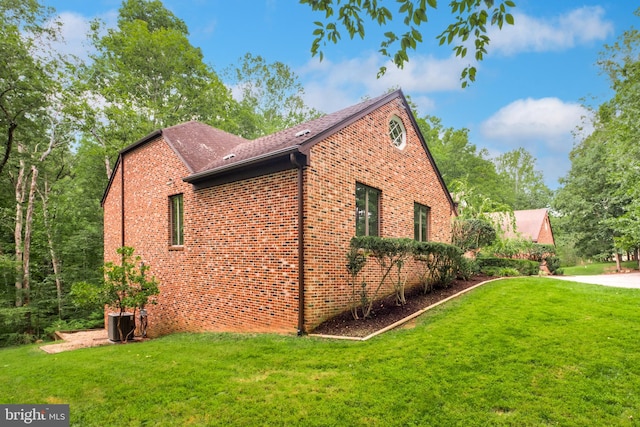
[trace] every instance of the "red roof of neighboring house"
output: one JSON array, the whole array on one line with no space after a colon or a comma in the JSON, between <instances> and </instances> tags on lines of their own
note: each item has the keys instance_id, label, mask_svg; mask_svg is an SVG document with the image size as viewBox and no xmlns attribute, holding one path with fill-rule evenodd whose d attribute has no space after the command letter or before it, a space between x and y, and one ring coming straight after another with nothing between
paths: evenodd
<instances>
[{"instance_id":1,"label":"red roof of neighboring house","mask_svg":"<svg viewBox=\"0 0 640 427\"><path fill-rule=\"evenodd\" d=\"M518 237L518 233L521 236L530 238L533 242L537 242L539 239L539 235L548 216L548 211L544 207L543 209L523 210L518 210L514 211L515 222L516 230L513 230L509 216L497 213L492 217L496 218L499 214L502 222L501 225L505 233L505 237L512 238Z\"/></svg>"},{"instance_id":2,"label":"red roof of neighboring house","mask_svg":"<svg viewBox=\"0 0 640 427\"><path fill-rule=\"evenodd\" d=\"M540 232L541 231L547 216L547 209L536 209L534 210L522 210L514 211L515 219L518 232L523 235L531 237L532 241L537 242Z\"/></svg>"}]
</instances>

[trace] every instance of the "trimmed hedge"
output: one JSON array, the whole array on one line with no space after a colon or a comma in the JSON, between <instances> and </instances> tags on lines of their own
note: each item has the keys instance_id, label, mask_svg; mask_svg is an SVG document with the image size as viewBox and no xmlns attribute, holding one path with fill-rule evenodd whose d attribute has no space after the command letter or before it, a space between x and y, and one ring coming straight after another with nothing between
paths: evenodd
<instances>
[{"instance_id":1,"label":"trimmed hedge","mask_svg":"<svg viewBox=\"0 0 640 427\"><path fill-rule=\"evenodd\" d=\"M434 242L420 242L407 238L384 238L369 236L353 237L347 257L347 263L346 267L350 275L351 299L351 310L353 317L357 319L361 316L365 318L370 315L372 304L377 298L386 280L390 280L394 288L397 305L406 304L404 289L409 272L406 271L406 262L412 258L419 264L418 276L426 294L435 286L447 286L459 275L466 277L472 274L473 264L465 260L461 249L449 244ZM380 266L380 279L370 289L361 274L362 270L369 259L373 259Z\"/></svg>"},{"instance_id":2,"label":"trimmed hedge","mask_svg":"<svg viewBox=\"0 0 640 427\"><path fill-rule=\"evenodd\" d=\"M496 271L496 269L515 269L522 275L536 275L539 273L540 263L535 261L520 259L516 259L492 257L483 257L477 258L477 262L482 272L487 272Z\"/></svg>"}]
</instances>

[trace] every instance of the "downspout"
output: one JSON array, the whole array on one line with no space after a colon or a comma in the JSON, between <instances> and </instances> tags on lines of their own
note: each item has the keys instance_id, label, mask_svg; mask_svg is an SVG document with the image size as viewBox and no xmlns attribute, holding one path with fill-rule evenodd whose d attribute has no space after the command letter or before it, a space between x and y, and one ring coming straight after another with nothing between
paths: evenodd
<instances>
[{"instance_id":1,"label":"downspout","mask_svg":"<svg viewBox=\"0 0 640 427\"><path fill-rule=\"evenodd\" d=\"M304 214L303 210L304 206L303 198L304 194L303 179L303 172L304 164L298 158L295 153L290 153L290 162L298 168L297 181L298 213L298 219L297 223L298 227L298 297L299 301L298 308L298 328L297 332L298 336L302 336L305 332L304 325L304 244Z\"/></svg>"},{"instance_id":2,"label":"downspout","mask_svg":"<svg viewBox=\"0 0 640 427\"><path fill-rule=\"evenodd\" d=\"M125 196L124 167L125 163L124 162L124 154L121 154L121 195L121 247L125 247Z\"/></svg>"}]
</instances>

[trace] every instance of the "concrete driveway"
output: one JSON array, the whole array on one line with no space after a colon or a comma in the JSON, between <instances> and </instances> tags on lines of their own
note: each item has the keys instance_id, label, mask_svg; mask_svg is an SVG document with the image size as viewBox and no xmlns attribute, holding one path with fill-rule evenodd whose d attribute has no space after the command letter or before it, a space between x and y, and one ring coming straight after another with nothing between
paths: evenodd
<instances>
[{"instance_id":1,"label":"concrete driveway","mask_svg":"<svg viewBox=\"0 0 640 427\"><path fill-rule=\"evenodd\" d=\"M607 274L602 275L582 276L548 276L556 279L572 281L584 283L595 284L614 287L629 288L636 288L640 289L640 272L635 272L631 273Z\"/></svg>"}]
</instances>

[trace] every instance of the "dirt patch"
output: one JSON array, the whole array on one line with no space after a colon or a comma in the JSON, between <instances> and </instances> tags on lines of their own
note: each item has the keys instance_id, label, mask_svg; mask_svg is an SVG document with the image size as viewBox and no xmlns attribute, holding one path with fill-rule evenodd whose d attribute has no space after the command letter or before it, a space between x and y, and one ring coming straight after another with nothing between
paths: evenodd
<instances>
[{"instance_id":1,"label":"dirt patch","mask_svg":"<svg viewBox=\"0 0 640 427\"><path fill-rule=\"evenodd\" d=\"M54 343L41 346L40 349L48 353L57 353L76 349L110 344L112 343L108 338L107 329L95 329L97 330L92 330L72 332L56 332L56 337L61 340Z\"/></svg>"},{"instance_id":2,"label":"dirt patch","mask_svg":"<svg viewBox=\"0 0 640 427\"><path fill-rule=\"evenodd\" d=\"M374 304L370 318L355 320L349 311L327 320L311 332L315 335L324 335L340 337L346 337L363 338L389 327L432 305L444 300L475 286L495 278L486 276L476 276L468 280L456 280L449 287L436 289L427 294L423 294L421 286L414 288L406 294L407 303L401 306L395 305L395 299L393 295L378 301ZM402 327L412 327L415 323L405 323Z\"/></svg>"}]
</instances>

